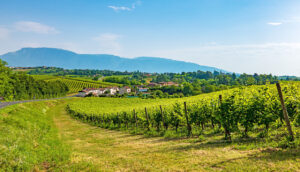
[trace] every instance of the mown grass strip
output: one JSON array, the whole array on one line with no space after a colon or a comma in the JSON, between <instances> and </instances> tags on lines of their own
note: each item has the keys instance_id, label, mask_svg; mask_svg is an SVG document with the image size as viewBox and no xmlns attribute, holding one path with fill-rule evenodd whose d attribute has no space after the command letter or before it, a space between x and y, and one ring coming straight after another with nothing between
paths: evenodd
<instances>
[{"instance_id":1,"label":"mown grass strip","mask_svg":"<svg viewBox=\"0 0 300 172\"><path fill-rule=\"evenodd\" d=\"M59 170L69 161L70 155L70 151L68 147L60 141L57 130L53 122L53 117L47 113L48 110L56 105L58 101L49 101L47 102L35 102L13 105L0 110L0 169L7 171L20 171L43 170Z\"/></svg>"}]
</instances>

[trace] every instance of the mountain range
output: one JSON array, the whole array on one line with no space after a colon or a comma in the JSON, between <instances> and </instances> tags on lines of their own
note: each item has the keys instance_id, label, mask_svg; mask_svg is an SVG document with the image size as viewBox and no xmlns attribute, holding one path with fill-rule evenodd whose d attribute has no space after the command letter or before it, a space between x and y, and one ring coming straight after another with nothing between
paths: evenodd
<instances>
[{"instance_id":1,"label":"mountain range","mask_svg":"<svg viewBox=\"0 0 300 172\"><path fill-rule=\"evenodd\" d=\"M168 59L164 58L150 57L124 58L117 56L105 54L79 54L69 51L61 49L53 48L23 48L17 51L8 53L0 55L0 59L8 62L9 66L18 67L28 67L45 66L58 67L68 69L96 69L105 70L103 69L118 71L130 71L155 72L159 73L168 72L172 72L176 73L183 72L190 72L199 70L204 71L218 71L226 73L227 71L213 67L200 65L193 63Z\"/></svg>"}]
</instances>

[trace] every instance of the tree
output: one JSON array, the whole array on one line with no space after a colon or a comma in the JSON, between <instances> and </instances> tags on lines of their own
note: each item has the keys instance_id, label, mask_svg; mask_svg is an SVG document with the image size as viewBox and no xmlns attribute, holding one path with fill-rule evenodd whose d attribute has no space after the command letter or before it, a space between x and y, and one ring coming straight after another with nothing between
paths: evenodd
<instances>
[{"instance_id":1,"label":"tree","mask_svg":"<svg viewBox=\"0 0 300 172\"><path fill-rule=\"evenodd\" d=\"M160 98L163 98L164 97L164 93L160 90L157 90L152 94Z\"/></svg>"},{"instance_id":2,"label":"tree","mask_svg":"<svg viewBox=\"0 0 300 172\"><path fill-rule=\"evenodd\" d=\"M17 72L13 73L9 68L5 66L7 63L0 60L0 97L2 97L6 99L7 100L18 100L27 99L44 98L48 98L61 96L65 95L68 91L68 89L66 85L60 81L48 82L40 80L36 80L32 77L28 75L23 72Z\"/></svg>"},{"instance_id":3,"label":"tree","mask_svg":"<svg viewBox=\"0 0 300 172\"><path fill-rule=\"evenodd\" d=\"M193 95L193 91L194 87L190 84L189 83L185 83L184 86L183 90L183 94L186 96L191 95Z\"/></svg>"}]
</instances>

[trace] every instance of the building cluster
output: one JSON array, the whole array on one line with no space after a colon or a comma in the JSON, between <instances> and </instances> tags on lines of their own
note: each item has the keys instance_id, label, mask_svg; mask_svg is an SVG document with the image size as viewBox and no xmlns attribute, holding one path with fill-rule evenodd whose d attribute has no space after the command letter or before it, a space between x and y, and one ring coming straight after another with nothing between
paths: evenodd
<instances>
[{"instance_id":1,"label":"building cluster","mask_svg":"<svg viewBox=\"0 0 300 172\"><path fill-rule=\"evenodd\" d=\"M118 95L128 94L132 92L132 91L131 87L127 86L126 86L119 88L120 87L116 87L98 88L86 88L81 91L78 96L85 96L89 95L98 96L104 95L102 96L109 95L113 95L120 94ZM174 86L178 86L178 84L173 82L163 82L155 83L151 82L147 86L134 86L135 90L136 93L149 94L149 88L147 87L153 87Z\"/></svg>"},{"instance_id":2,"label":"building cluster","mask_svg":"<svg viewBox=\"0 0 300 172\"><path fill-rule=\"evenodd\" d=\"M154 87L159 86L159 87L168 86L178 86L180 85L176 83L169 81L171 82L161 82L157 83L151 82L147 85L150 87Z\"/></svg>"},{"instance_id":3,"label":"building cluster","mask_svg":"<svg viewBox=\"0 0 300 172\"><path fill-rule=\"evenodd\" d=\"M118 93L122 95L128 93L126 94L131 93L131 88L127 86L125 86L121 88L117 87L98 88L87 88L83 89L80 93L83 97L84 96L91 94L95 96L106 95L114 95Z\"/></svg>"}]
</instances>

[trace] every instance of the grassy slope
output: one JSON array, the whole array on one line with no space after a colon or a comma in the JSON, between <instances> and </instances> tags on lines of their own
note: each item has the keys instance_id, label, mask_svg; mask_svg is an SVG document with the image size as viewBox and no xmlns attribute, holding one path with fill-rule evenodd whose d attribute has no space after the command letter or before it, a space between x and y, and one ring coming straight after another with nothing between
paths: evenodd
<instances>
[{"instance_id":1,"label":"grassy slope","mask_svg":"<svg viewBox=\"0 0 300 172\"><path fill-rule=\"evenodd\" d=\"M54 107L58 101L50 101L48 102L36 102L13 105L0 110L0 168L9 171L28 171L34 169L60 169L69 158L70 152L67 147L58 138L58 132L53 122L53 117L47 113L49 109Z\"/></svg>"},{"instance_id":2,"label":"grassy slope","mask_svg":"<svg viewBox=\"0 0 300 172\"><path fill-rule=\"evenodd\" d=\"M170 140L159 137L148 138L144 136L136 135L131 135L124 132L107 130L92 126L73 119L64 110L66 104L75 99L68 99L66 100L56 100L49 103L37 102L17 105L6 108L0 111L0 168L13 170L20 169L27 170L35 168L53 170L90 171L198 171L215 171L219 170L232 171L256 171L261 170L265 171L269 170L278 171L299 171L300 167L300 150L292 149L283 150L270 148L245 150L236 149L237 145L224 143L221 139L222 136L210 138L208 135L207 140L201 141L195 138L189 139L172 139ZM247 143L241 143L238 145L247 145Z\"/></svg>"}]
</instances>

